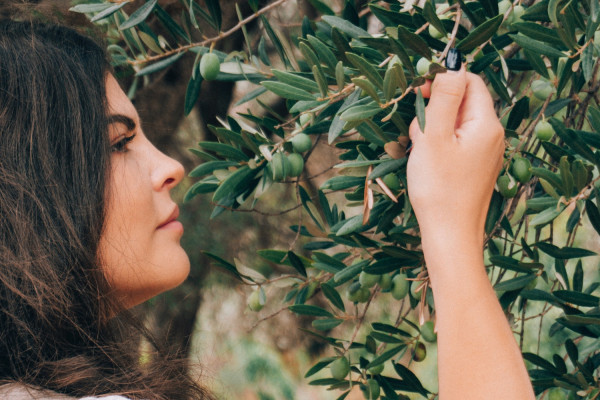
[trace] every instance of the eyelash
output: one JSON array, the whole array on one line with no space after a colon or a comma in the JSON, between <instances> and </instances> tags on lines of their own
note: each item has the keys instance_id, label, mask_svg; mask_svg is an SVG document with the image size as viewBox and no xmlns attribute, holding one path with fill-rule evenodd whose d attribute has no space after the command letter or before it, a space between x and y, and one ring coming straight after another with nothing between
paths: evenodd
<instances>
[{"instance_id":1,"label":"eyelash","mask_svg":"<svg viewBox=\"0 0 600 400\"><path fill-rule=\"evenodd\" d=\"M111 147L111 151L113 152L117 152L124 153L128 151L127 146L135 137L137 135L133 134L132 135L125 137L114 143Z\"/></svg>"}]
</instances>

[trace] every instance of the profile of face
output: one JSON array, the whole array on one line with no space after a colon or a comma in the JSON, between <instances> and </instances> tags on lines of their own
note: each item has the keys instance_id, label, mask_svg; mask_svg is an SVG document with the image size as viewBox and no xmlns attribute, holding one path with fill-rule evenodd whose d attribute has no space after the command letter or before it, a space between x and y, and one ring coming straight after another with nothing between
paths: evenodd
<instances>
[{"instance_id":1,"label":"profile of face","mask_svg":"<svg viewBox=\"0 0 600 400\"><path fill-rule=\"evenodd\" d=\"M99 254L103 270L112 290L112 294L118 296L125 307L132 307L180 284L188 276L190 264L188 256L180 245L180 239L183 233L182 224L177 220L178 208L171 198L170 191L182 180L184 171L181 164L165 155L153 146L143 133L136 110L113 76L109 74L106 80L106 89L110 124L109 133L112 150L107 195L107 205L105 225L99 244Z\"/></svg>"}]
</instances>

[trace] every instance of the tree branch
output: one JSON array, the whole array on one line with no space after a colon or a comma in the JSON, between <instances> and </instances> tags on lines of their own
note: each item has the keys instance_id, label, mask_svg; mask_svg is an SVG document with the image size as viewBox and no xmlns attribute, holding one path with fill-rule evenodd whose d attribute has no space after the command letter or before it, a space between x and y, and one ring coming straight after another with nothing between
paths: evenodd
<instances>
[{"instance_id":1,"label":"tree branch","mask_svg":"<svg viewBox=\"0 0 600 400\"><path fill-rule=\"evenodd\" d=\"M200 42L193 43L179 47L175 49L153 56L148 57L141 60L129 61L130 64L135 66L141 64L162 59L181 52L197 47L205 47L210 44L217 42L231 35L255 19L273 9L286 2L288 0L278 0L261 9L255 13L241 21L237 23L234 27L211 38L206 39Z\"/></svg>"}]
</instances>

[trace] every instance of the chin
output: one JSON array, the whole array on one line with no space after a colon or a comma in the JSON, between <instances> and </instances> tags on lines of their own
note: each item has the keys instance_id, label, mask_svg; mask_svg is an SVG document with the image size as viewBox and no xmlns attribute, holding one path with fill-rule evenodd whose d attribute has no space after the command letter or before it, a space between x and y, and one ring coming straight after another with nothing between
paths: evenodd
<instances>
[{"instance_id":1,"label":"chin","mask_svg":"<svg viewBox=\"0 0 600 400\"><path fill-rule=\"evenodd\" d=\"M170 286L165 290L169 290L178 286L185 281L188 276L190 272L190 261L188 256L186 252L181 248L177 255L173 257L169 263L164 266L171 272L172 281Z\"/></svg>"},{"instance_id":2,"label":"chin","mask_svg":"<svg viewBox=\"0 0 600 400\"><path fill-rule=\"evenodd\" d=\"M140 304L160 294L173 289L183 283L188 276L190 271L190 263L189 258L181 247L179 251L170 253L169 256L159 262L151 263L159 268L154 276L150 281L133 283L133 287L122 288L121 295L124 307L127 309Z\"/></svg>"}]
</instances>

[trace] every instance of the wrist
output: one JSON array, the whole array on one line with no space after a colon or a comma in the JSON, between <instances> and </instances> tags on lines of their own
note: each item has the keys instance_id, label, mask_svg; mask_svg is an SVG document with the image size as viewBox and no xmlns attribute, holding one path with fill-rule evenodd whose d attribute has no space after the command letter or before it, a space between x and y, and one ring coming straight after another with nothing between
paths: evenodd
<instances>
[{"instance_id":1,"label":"wrist","mask_svg":"<svg viewBox=\"0 0 600 400\"><path fill-rule=\"evenodd\" d=\"M431 231L422 229L422 246L427 267L432 284L435 284L435 281L454 282L458 284L474 275L485 275L487 280L487 275L483 263L483 243L484 237L483 232L479 233L469 233L456 229L447 231L437 228Z\"/></svg>"}]
</instances>

